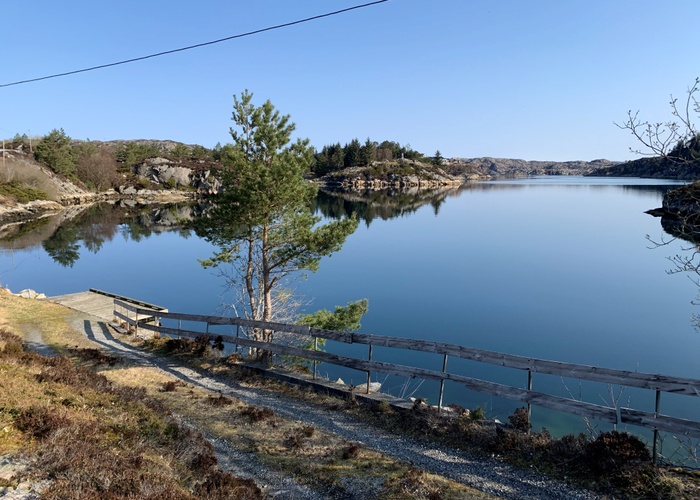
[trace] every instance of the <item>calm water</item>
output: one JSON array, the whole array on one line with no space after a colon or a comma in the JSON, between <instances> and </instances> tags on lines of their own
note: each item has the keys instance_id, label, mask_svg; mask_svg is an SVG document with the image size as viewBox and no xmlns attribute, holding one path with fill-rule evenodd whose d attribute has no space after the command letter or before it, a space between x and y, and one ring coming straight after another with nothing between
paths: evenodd
<instances>
[{"instance_id":1,"label":"calm water","mask_svg":"<svg viewBox=\"0 0 700 500\"><path fill-rule=\"evenodd\" d=\"M645 234L657 240L664 235L658 220L642 212L661 205L662 194L674 184L654 180L549 177L475 184L467 189L413 203L395 196L391 208L349 200L320 199L318 209L328 216L351 210L366 218L339 253L322 261L319 272L311 275L299 288L313 303L309 310L338 306L366 296L370 304L361 332L435 340L522 355L613 368L699 378L700 335L689 320L700 309L690 303L699 291L687 275L668 275L669 257L690 245L677 242L652 250ZM172 311L208 314L220 312L224 290L222 280L196 262L211 255L212 247L192 234L169 230L137 231L133 216L131 225L100 226L97 215L87 229L67 231L62 240L74 241L67 259L72 265L60 265L46 252L57 246L25 238L4 242L0 265L0 283L16 292L26 287L52 295L98 288L163 305ZM446 401L469 407L484 406L489 414L504 419L516 405L447 384ZM590 396L592 402L610 401L607 389L535 374L534 389ZM525 386L526 374L450 360L449 371ZM376 376L389 391L405 394L414 391L436 403L436 385ZM401 362L413 361L440 370L442 359L408 352L393 354L375 348L374 359ZM679 417L697 418L698 405L670 398L663 409ZM538 412L539 424L555 431L571 424L575 417ZM365 375L323 366L320 372L358 384L365 380ZM653 394L642 396L627 390L619 400L640 407L653 404ZM366 356L366 347L351 346L349 353Z\"/></svg>"}]
</instances>

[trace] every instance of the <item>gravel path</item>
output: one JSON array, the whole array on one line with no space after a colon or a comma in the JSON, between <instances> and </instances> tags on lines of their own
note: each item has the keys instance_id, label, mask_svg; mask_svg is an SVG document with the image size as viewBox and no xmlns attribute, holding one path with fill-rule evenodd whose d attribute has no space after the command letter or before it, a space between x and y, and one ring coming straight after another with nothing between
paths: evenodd
<instances>
[{"instance_id":1,"label":"gravel path","mask_svg":"<svg viewBox=\"0 0 700 500\"><path fill-rule=\"evenodd\" d=\"M478 459L462 451L447 447L427 446L410 438L400 437L359 422L344 413L330 411L326 408L316 407L306 401L302 401L260 388L243 387L235 383L221 381L180 365L172 360L152 355L120 341L113 336L108 326L102 321L81 317L74 325L86 333L89 338L132 363L145 366L154 366L187 383L237 398L248 404L271 409L277 415L312 425L321 430L335 434L347 440L361 443L367 448L372 449L419 468L502 498L521 499L592 499L600 498L588 491L576 490L563 483L551 480L539 474L505 464L496 460ZM268 469L248 453L240 453L232 443L210 437L223 468L243 477L251 477L272 496L300 499L329 498L327 491L323 496ZM355 485L346 485L342 498L368 498L371 494L369 482Z\"/></svg>"}]
</instances>

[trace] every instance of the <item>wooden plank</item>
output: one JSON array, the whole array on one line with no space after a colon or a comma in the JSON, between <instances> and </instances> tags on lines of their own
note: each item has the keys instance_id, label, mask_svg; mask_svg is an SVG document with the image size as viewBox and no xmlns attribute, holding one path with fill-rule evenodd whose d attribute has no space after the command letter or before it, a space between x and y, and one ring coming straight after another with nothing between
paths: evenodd
<instances>
[{"instance_id":1,"label":"wooden plank","mask_svg":"<svg viewBox=\"0 0 700 500\"><path fill-rule=\"evenodd\" d=\"M678 394L700 397L700 380L604 368L560 362L507 354L439 342L366 334L338 332L310 328L305 326L222 317L162 312L159 317L189 321L197 321L220 325L233 325L272 330L324 338L341 342L367 344L442 354L506 367L559 376L661 391ZM155 311L132 306L116 299L114 303L140 314L154 315Z\"/></svg>"},{"instance_id":2,"label":"wooden plank","mask_svg":"<svg viewBox=\"0 0 700 500\"><path fill-rule=\"evenodd\" d=\"M560 362L507 354L438 342L404 338L355 333L337 332L318 329L311 329L305 326L232 318L174 313L162 313L159 317L190 321L198 321L221 325L234 325L307 335L348 343L356 343L444 354L457 357L506 367L559 376L661 391L678 394L700 397L700 380L603 368L591 366ZM116 300L115 303L140 314L155 314L153 310L137 308Z\"/></svg>"},{"instance_id":3,"label":"wooden plank","mask_svg":"<svg viewBox=\"0 0 700 500\"><path fill-rule=\"evenodd\" d=\"M357 343L450 355L465 359L497 365L505 367L592 381L661 391L678 394L700 397L700 380L596 367L592 366L545 360L478 349L431 341L353 333L352 342Z\"/></svg>"},{"instance_id":4,"label":"wooden plank","mask_svg":"<svg viewBox=\"0 0 700 500\"><path fill-rule=\"evenodd\" d=\"M166 311L147 308L144 308L134 304L128 303L120 299L112 299L113 307L120 307L128 310L137 314L150 315L161 317L162 314L166 314Z\"/></svg>"},{"instance_id":5,"label":"wooden plank","mask_svg":"<svg viewBox=\"0 0 700 500\"><path fill-rule=\"evenodd\" d=\"M135 326L137 323L135 319L133 319L126 315L120 312L115 310L116 311L113 311L115 317L121 319L131 326Z\"/></svg>"},{"instance_id":6,"label":"wooden plank","mask_svg":"<svg viewBox=\"0 0 700 500\"><path fill-rule=\"evenodd\" d=\"M590 403L558 397L464 376L391 363L364 360L336 355L324 352L252 340L247 338L167 328L144 324L144 329L193 338L204 337L214 340L219 336L226 342L268 351L278 354L299 357L310 360L338 365L362 371L380 372L413 378L420 378L439 381L450 380L461 383L473 390L556 410L617 424L617 413L615 409Z\"/></svg>"},{"instance_id":7,"label":"wooden plank","mask_svg":"<svg viewBox=\"0 0 700 500\"><path fill-rule=\"evenodd\" d=\"M154 310L161 311L167 311L167 308L162 307L157 305L142 301L128 297L123 296L100 290L92 288L90 288L89 291L90 292L112 298L127 302Z\"/></svg>"},{"instance_id":8,"label":"wooden plank","mask_svg":"<svg viewBox=\"0 0 700 500\"><path fill-rule=\"evenodd\" d=\"M342 332L322 329L314 328L310 328L309 334L314 337L326 339L344 343L353 343L353 332Z\"/></svg>"},{"instance_id":9,"label":"wooden plank","mask_svg":"<svg viewBox=\"0 0 700 500\"><path fill-rule=\"evenodd\" d=\"M262 322L244 319L162 312L160 317L222 325L234 325L309 335L341 341L408 349L445 354L503 366L577 378L692 395L700 395L700 381L691 379L679 379L658 375L597 368L591 366L570 364L512 355L436 342L364 334L336 332L271 322ZM324 352L252 340L248 338L147 325L139 325L144 329L190 338L207 337L211 340L221 337L225 342L315 361L334 364L362 371L388 373L401 376L440 381L449 380L460 383L473 390L535 405L613 423L618 421L617 411L613 408L555 396L464 376L409 366L344 357ZM700 423L658 415L654 420L655 427L671 432L675 429L685 432L696 432L700 427ZM649 425L647 413L628 410L625 417L630 423L637 422L641 425ZM152 310L137 307L115 300L116 304L140 314L154 314ZM131 324L136 322L115 310L115 314Z\"/></svg>"},{"instance_id":10,"label":"wooden plank","mask_svg":"<svg viewBox=\"0 0 700 500\"><path fill-rule=\"evenodd\" d=\"M96 316L107 321L111 321L113 317L112 312L112 300L108 298L89 292L80 292L76 293L52 297L48 299L54 302L78 311Z\"/></svg>"},{"instance_id":11,"label":"wooden plank","mask_svg":"<svg viewBox=\"0 0 700 500\"><path fill-rule=\"evenodd\" d=\"M700 438L700 422L664 415L660 414L656 415L652 412L648 412L626 408L620 408L620 414L621 422L640 426L653 428L679 435L690 436Z\"/></svg>"}]
</instances>

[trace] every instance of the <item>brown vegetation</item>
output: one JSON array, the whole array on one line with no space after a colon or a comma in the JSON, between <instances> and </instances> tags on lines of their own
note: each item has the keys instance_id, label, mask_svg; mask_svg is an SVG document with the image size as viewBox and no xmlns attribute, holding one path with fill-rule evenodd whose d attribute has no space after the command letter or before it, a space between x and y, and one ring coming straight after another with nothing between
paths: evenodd
<instances>
[{"instance_id":1,"label":"brown vegetation","mask_svg":"<svg viewBox=\"0 0 700 500\"><path fill-rule=\"evenodd\" d=\"M41 498L180 498L185 499L206 498L262 498L261 492L253 482L236 478L219 470L212 447L200 434L180 425L163 405L147 396L144 389L116 385L103 376L76 365L66 357L48 358L25 351L19 338L0 329L0 370L3 374L0 392L0 424L4 430L0 443L0 455L21 453L32 462L30 477L36 481L48 481ZM93 352L86 352L85 359L97 359Z\"/></svg>"}]
</instances>

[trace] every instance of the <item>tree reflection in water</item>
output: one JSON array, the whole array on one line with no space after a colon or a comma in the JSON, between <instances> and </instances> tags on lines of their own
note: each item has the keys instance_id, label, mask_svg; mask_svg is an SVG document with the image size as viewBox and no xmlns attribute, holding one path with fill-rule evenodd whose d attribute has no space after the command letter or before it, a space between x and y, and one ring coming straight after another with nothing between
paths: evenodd
<instances>
[{"instance_id":1,"label":"tree reflection in water","mask_svg":"<svg viewBox=\"0 0 700 500\"><path fill-rule=\"evenodd\" d=\"M54 261L64 267L72 267L80 257L81 247L92 253L100 251L105 243L120 235L126 239L138 242L154 234L169 231L176 231L183 237L189 236L190 230L186 228L187 222L200 215L206 210L209 204L140 205L122 202L117 204L103 203L94 205L87 208L76 207L54 216L0 228L0 247L13 249L32 248L41 246Z\"/></svg>"}]
</instances>

